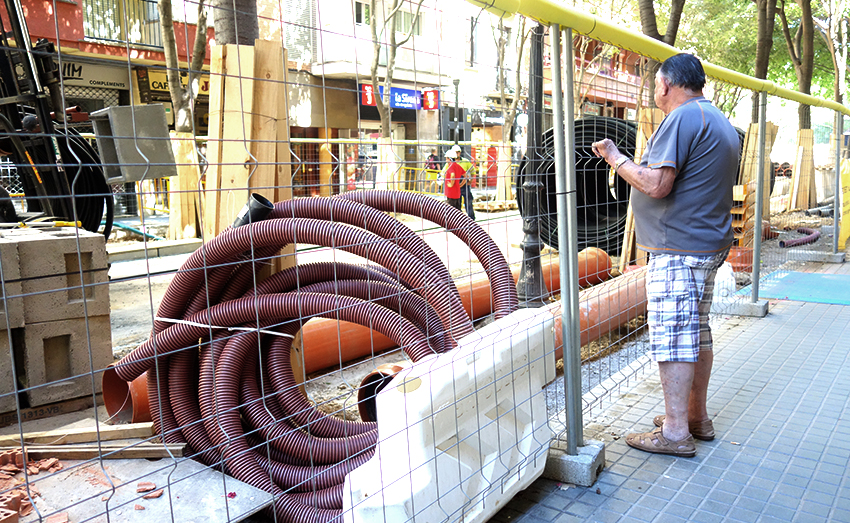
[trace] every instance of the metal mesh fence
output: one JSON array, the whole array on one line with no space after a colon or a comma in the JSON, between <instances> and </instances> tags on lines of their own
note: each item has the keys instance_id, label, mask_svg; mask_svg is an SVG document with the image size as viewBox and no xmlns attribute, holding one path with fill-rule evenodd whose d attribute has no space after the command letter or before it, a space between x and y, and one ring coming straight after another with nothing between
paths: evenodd
<instances>
[{"instance_id":1,"label":"metal mesh fence","mask_svg":"<svg viewBox=\"0 0 850 523\"><path fill-rule=\"evenodd\" d=\"M583 426L650 369L646 289L648 255L635 229L634 190L591 146L608 137L628 159L639 162L665 114L653 106L655 48L570 32L561 33L524 16L499 16L472 4L335 1L256 3L257 14L240 4L207 6L210 20L234 20L232 41L202 27L203 68L190 71L198 4L174 3L174 34L163 34L156 5L149 2L62 2L60 17L86 38L77 50L27 49L22 39L4 40L0 72L16 89L1 103L0 149L9 156L0 173L17 212L0 228L0 278L4 288L0 342L0 458L0 499L17 498L16 510L30 519L68 513L70 521L485 521L542 473L569 482L557 459L583 445ZM769 96L764 148L748 107L727 114L738 131L740 150L729 217L734 235L728 262L716 275L712 325L739 313L805 258L831 254L837 228L828 206L835 193L834 111L813 107L811 130L797 132L796 103ZM57 42L55 19L28 18L28 36ZM172 100L171 82L180 82L189 103ZM710 100L721 88L713 77L705 92ZM176 62L162 48L174 35ZM27 67L26 56L49 57ZM70 64L59 75L52 63Z\"/></svg>"}]
</instances>

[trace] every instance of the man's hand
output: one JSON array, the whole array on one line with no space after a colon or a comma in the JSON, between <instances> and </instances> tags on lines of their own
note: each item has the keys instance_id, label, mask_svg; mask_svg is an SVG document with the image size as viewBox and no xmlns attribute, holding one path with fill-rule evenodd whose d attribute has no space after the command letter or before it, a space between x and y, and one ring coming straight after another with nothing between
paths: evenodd
<instances>
[{"instance_id":1,"label":"man's hand","mask_svg":"<svg viewBox=\"0 0 850 523\"><path fill-rule=\"evenodd\" d=\"M592 151L597 157L601 157L606 160L606 162L610 163L623 156L618 149L612 140L606 138L592 144Z\"/></svg>"}]
</instances>

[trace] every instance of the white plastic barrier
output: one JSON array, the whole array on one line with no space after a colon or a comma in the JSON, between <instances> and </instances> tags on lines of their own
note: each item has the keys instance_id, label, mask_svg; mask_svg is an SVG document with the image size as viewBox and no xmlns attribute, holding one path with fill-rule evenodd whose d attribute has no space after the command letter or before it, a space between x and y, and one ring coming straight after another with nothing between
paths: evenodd
<instances>
[{"instance_id":1,"label":"white plastic barrier","mask_svg":"<svg viewBox=\"0 0 850 523\"><path fill-rule=\"evenodd\" d=\"M548 425L544 386L555 378L553 316L544 310L525 309L517 311L460 340L458 348L448 353L427 358L404 370L377 396L379 442L373 458L346 476L344 496L344 521L353 523L400 522L435 523L444 521L485 522L519 491L525 488L543 473L552 433Z\"/></svg>"}]
</instances>

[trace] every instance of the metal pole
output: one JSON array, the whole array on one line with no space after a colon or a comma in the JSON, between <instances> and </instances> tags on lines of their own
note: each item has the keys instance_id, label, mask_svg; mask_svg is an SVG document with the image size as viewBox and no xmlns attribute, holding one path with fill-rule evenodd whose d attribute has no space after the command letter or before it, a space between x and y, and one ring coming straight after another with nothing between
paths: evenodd
<instances>
[{"instance_id":1,"label":"metal pole","mask_svg":"<svg viewBox=\"0 0 850 523\"><path fill-rule=\"evenodd\" d=\"M764 190L764 174L766 158L765 159L766 127L766 112L767 94L764 90L759 93L759 122L757 180L756 191L756 205L754 221L754 233L752 287L751 303L758 303L761 254L762 228L763 212Z\"/></svg>"},{"instance_id":2,"label":"metal pole","mask_svg":"<svg viewBox=\"0 0 850 523\"><path fill-rule=\"evenodd\" d=\"M535 308L545 306L546 302L544 298L548 293L542 274L540 255L543 245L539 235L540 200L544 189L540 173L543 124L543 48L544 26L539 24L534 29L531 40L528 95L529 109L527 160L524 173L525 180L522 186L523 210L523 227L524 237L520 244L523 254L522 262L516 286L520 308Z\"/></svg>"},{"instance_id":3,"label":"metal pole","mask_svg":"<svg viewBox=\"0 0 850 523\"><path fill-rule=\"evenodd\" d=\"M575 151L573 83L573 49L571 28L565 29L566 47L565 57L566 97L561 84L560 25L554 23L551 28L553 58L552 62L555 164L557 200L561 304L565 397L567 428L567 454L576 455L578 447L583 445L583 427L581 405L581 381L580 336L578 324L578 296L577 237L577 205L575 181ZM565 104L567 110L566 118L564 112Z\"/></svg>"},{"instance_id":4,"label":"metal pole","mask_svg":"<svg viewBox=\"0 0 850 523\"><path fill-rule=\"evenodd\" d=\"M841 153L843 138L843 114L836 110L836 121L835 128L836 138L835 161L835 177L833 221L834 225L833 238L833 254L838 254L840 224L839 220L840 212L839 202L842 189L841 178ZM842 216L841 219L850 219L850 217Z\"/></svg>"},{"instance_id":5,"label":"metal pole","mask_svg":"<svg viewBox=\"0 0 850 523\"><path fill-rule=\"evenodd\" d=\"M455 103L454 120L455 124L454 129L454 141L455 145L459 145L459 85L460 79L456 78L452 80L455 88Z\"/></svg>"}]
</instances>

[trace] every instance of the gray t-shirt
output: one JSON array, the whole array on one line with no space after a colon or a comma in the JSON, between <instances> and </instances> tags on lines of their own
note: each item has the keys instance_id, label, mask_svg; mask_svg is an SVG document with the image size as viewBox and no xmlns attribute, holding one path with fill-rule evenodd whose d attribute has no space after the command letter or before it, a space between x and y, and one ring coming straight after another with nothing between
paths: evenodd
<instances>
[{"instance_id":1,"label":"gray t-shirt","mask_svg":"<svg viewBox=\"0 0 850 523\"><path fill-rule=\"evenodd\" d=\"M733 240L731 209L733 186L736 182L739 153L739 139L737 133L726 117L705 98L699 97L688 101L670 112L650 139L640 165L655 168L670 166L677 171L671 192L664 198L653 198L636 190L632 191L632 204L635 218L636 238L639 248L651 252L703 256L713 255L729 247Z\"/></svg>"}]
</instances>

